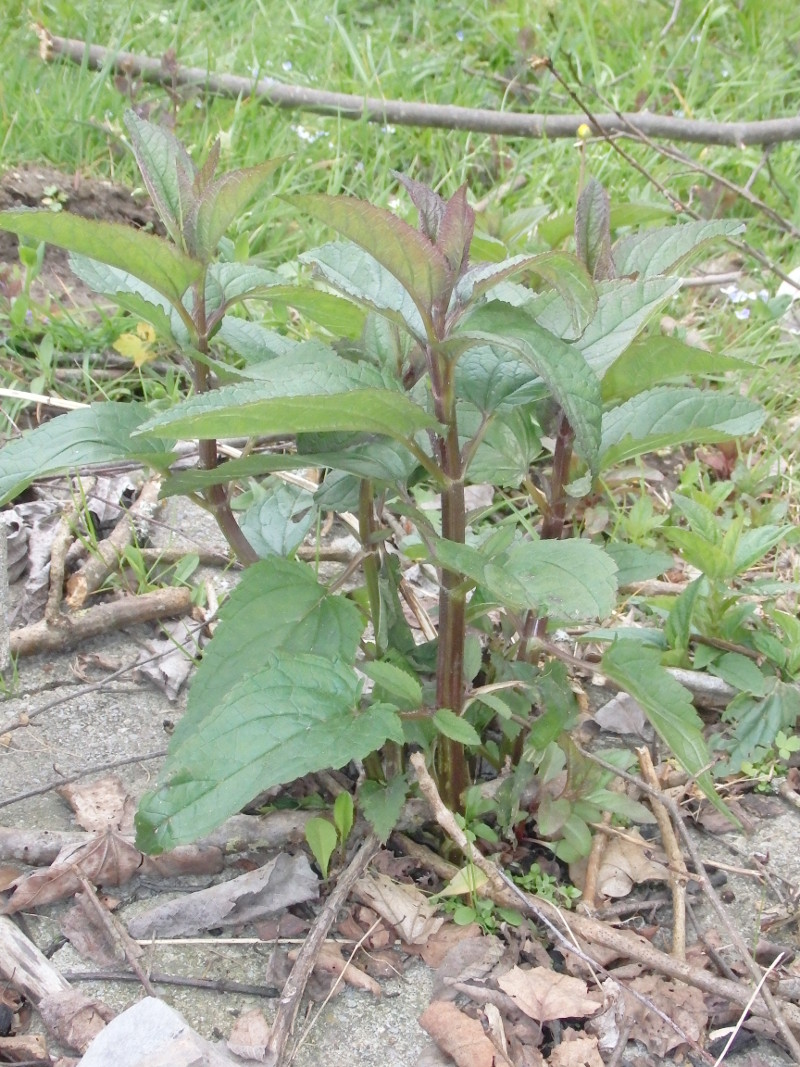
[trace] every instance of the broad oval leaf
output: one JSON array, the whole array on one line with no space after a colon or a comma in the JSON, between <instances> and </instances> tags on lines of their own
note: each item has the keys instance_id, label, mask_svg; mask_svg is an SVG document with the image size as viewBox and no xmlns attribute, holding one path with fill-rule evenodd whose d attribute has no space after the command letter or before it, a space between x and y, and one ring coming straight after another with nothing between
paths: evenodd
<instances>
[{"instance_id":1,"label":"broad oval leaf","mask_svg":"<svg viewBox=\"0 0 800 1067\"><path fill-rule=\"evenodd\" d=\"M451 709L441 708L435 711L432 720L438 731L446 737L462 744L476 746L481 745L481 739L474 726L464 718L456 715Z\"/></svg>"},{"instance_id":2,"label":"broad oval leaf","mask_svg":"<svg viewBox=\"0 0 800 1067\"><path fill-rule=\"evenodd\" d=\"M703 735L702 723L692 704L691 694L660 665L660 652L637 642L623 639L614 642L603 657L601 667L603 673L638 702L656 731L687 772L694 777L702 791L715 807L734 821L725 804L717 794L708 768L711 760Z\"/></svg>"},{"instance_id":3,"label":"broad oval leaf","mask_svg":"<svg viewBox=\"0 0 800 1067\"><path fill-rule=\"evenodd\" d=\"M363 759L390 738L401 739L401 726L396 714L383 706L358 714L357 707L360 687L353 669L320 656L282 652L260 655L263 666L246 674L214 707L182 745L172 744L160 778L162 785L142 799L136 818L138 848L158 853L192 841L210 832L261 792L317 770L340 767L353 759Z\"/></svg>"},{"instance_id":4,"label":"broad oval leaf","mask_svg":"<svg viewBox=\"0 0 800 1067\"><path fill-rule=\"evenodd\" d=\"M648 230L626 236L617 242L612 249L613 260L619 275L637 274L642 278L665 274L682 263L706 243L719 238L735 236L744 230L744 223L730 220L701 220Z\"/></svg>"},{"instance_id":5,"label":"broad oval leaf","mask_svg":"<svg viewBox=\"0 0 800 1067\"><path fill-rule=\"evenodd\" d=\"M744 397L709 392L687 387L660 387L634 397L603 415L600 454L600 468L604 469L648 452L685 443L706 444L756 432L767 415L759 405Z\"/></svg>"},{"instance_id":6,"label":"broad oval leaf","mask_svg":"<svg viewBox=\"0 0 800 1067\"><path fill-rule=\"evenodd\" d=\"M514 546L497 561L489 564L486 569L486 580L489 591L498 592L510 581L514 588L524 590L525 603L517 602L518 608L530 608L540 613L568 619L606 618L614 609L617 587L615 562L598 546L582 540L572 539L562 541L552 540L530 541Z\"/></svg>"},{"instance_id":7,"label":"broad oval leaf","mask_svg":"<svg viewBox=\"0 0 800 1067\"><path fill-rule=\"evenodd\" d=\"M105 402L64 414L10 442L0 452L0 506L12 499L38 478L69 472L83 467L123 460L139 462L161 469L168 468L174 457L169 440L151 441L131 436L153 413L143 404Z\"/></svg>"},{"instance_id":8,"label":"broad oval leaf","mask_svg":"<svg viewBox=\"0 0 800 1067\"><path fill-rule=\"evenodd\" d=\"M266 653L282 650L289 652L307 652L340 663L353 664L364 625L360 612L349 599L329 595L317 581L311 568L298 562L274 557L247 568L232 593L219 612L219 624L198 668L190 689L186 712L173 733L173 743L180 744L192 733L223 699L226 693L247 676Z\"/></svg>"},{"instance_id":9,"label":"broad oval leaf","mask_svg":"<svg viewBox=\"0 0 800 1067\"><path fill-rule=\"evenodd\" d=\"M291 197L291 202L332 228L367 252L380 263L398 280L414 301L423 317L428 317L435 301L440 298L450 282L452 273L442 252L421 233L390 212L365 201L350 197L310 194Z\"/></svg>"},{"instance_id":10,"label":"broad oval leaf","mask_svg":"<svg viewBox=\"0 0 800 1067\"><path fill-rule=\"evenodd\" d=\"M203 265L191 259L172 244L158 237L122 224L88 219L67 213L24 209L0 211L0 228L39 241L43 241L116 267L142 280L177 306L190 285L200 277Z\"/></svg>"}]
</instances>

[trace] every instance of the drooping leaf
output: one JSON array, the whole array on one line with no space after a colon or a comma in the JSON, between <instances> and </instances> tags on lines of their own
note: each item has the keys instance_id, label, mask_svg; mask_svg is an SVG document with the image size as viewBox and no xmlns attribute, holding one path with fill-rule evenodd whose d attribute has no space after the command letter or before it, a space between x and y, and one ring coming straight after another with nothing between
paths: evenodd
<instances>
[{"instance_id":1,"label":"drooping leaf","mask_svg":"<svg viewBox=\"0 0 800 1067\"><path fill-rule=\"evenodd\" d=\"M368 253L388 270L411 296L421 313L427 316L433 304L442 294L449 282L450 272L445 256L422 234L390 212L364 201L349 197L339 197L322 194L309 194L291 197L294 205L331 227Z\"/></svg>"},{"instance_id":2,"label":"drooping leaf","mask_svg":"<svg viewBox=\"0 0 800 1067\"><path fill-rule=\"evenodd\" d=\"M176 744L183 742L221 701L226 693L247 675L266 653L283 650L289 653L304 652L346 664L353 664L364 624L358 609L346 598L328 595L308 566L294 561L273 557L246 569L236 587L219 612L220 624L205 652L189 692L186 714L177 725L173 738Z\"/></svg>"},{"instance_id":3,"label":"drooping leaf","mask_svg":"<svg viewBox=\"0 0 800 1067\"><path fill-rule=\"evenodd\" d=\"M297 346L297 342L262 326L258 323L226 314L214 339L225 344L248 364L258 363L288 354Z\"/></svg>"},{"instance_id":4,"label":"drooping leaf","mask_svg":"<svg viewBox=\"0 0 800 1067\"><path fill-rule=\"evenodd\" d=\"M240 810L261 791L328 767L338 768L353 759L362 759L390 738L402 739L401 726L394 712L374 705L367 714L356 712L360 686L352 668L313 654L284 652L259 654L260 668L249 670L179 745L174 740L160 777L161 785L142 799L136 819L138 846L156 853L197 839Z\"/></svg>"},{"instance_id":5,"label":"drooping leaf","mask_svg":"<svg viewBox=\"0 0 800 1067\"><path fill-rule=\"evenodd\" d=\"M591 277L599 280L613 278L615 273L611 253L610 214L610 201L607 193L601 183L591 177L579 196L576 210L575 229L576 248L578 257L586 266Z\"/></svg>"},{"instance_id":6,"label":"drooping leaf","mask_svg":"<svg viewBox=\"0 0 800 1067\"><path fill-rule=\"evenodd\" d=\"M550 252L532 256L519 255L498 263L480 264L468 270L458 282L454 291L452 303L464 305L495 288L498 284L524 272L529 272L541 278L560 296L565 315L569 319L570 336L577 337L585 330L597 309L597 294L591 279L582 264L575 256L562 252ZM529 299L536 296L530 290L522 290Z\"/></svg>"},{"instance_id":7,"label":"drooping leaf","mask_svg":"<svg viewBox=\"0 0 800 1067\"><path fill-rule=\"evenodd\" d=\"M728 652L709 666L709 672L721 678L730 685L755 697L764 697L772 689L775 679L765 676L754 661L740 653Z\"/></svg>"},{"instance_id":8,"label":"drooping leaf","mask_svg":"<svg viewBox=\"0 0 800 1067\"><path fill-rule=\"evenodd\" d=\"M184 247L184 223L192 208L194 201L193 185L197 169L183 146L168 129L139 117L134 111L129 109L124 116L136 160L149 195L172 241L180 247Z\"/></svg>"},{"instance_id":9,"label":"drooping leaf","mask_svg":"<svg viewBox=\"0 0 800 1067\"><path fill-rule=\"evenodd\" d=\"M613 246L612 253L618 275L638 274L641 279L665 274L683 263L697 250L709 242L724 237L731 237L743 232L744 223L730 220L702 220L653 229L649 229L623 237Z\"/></svg>"},{"instance_id":10,"label":"drooping leaf","mask_svg":"<svg viewBox=\"0 0 800 1067\"><path fill-rule=\"evenodd\" d=\"M330 243L300 256L301 262L312 263L327 282L333 287L368 308L384 316L410 333L422 343L426 338L426 329L418 309L413 300L397 279L372 256L350 243L341 241Z\"/></svg>"},{"instance_id":11,"label":"drooping leaf","mask_svg":"<svg viewBox=\"0 0 800 1067\"><path fill-rule=\"evenodd\" d=\"M564 411L574 432L577 448L588 464L593 467L596 460L600 438L601 401L599 380L575 346L568 344L544 329L523 308L513 308L499 301L493 301L480 307L467 318L464 329L456 330L455 337L457 341L470 339L478 343L504 347L530 366L547 384L553 397Z\"/></svg>"},{"instance_id":12,"label":"drooping leaf","mask_svg":"<svg viewBox=\"0 0 800 1067\"><path fill-rule=\"evenodd\" d=\"M263 186L268 178L281 163L282 159L274 159L253 167L230 172L216 179L205 187L186 225L186 236L190 251L207 263L214 254L221 238L235 219L240 215Z\"/></svg>"},{"instance_id":13,"label":"drooping leaf","mask_svg":"<svg viewBox=\"0 0 800 1067\"><path fill-rule=\"evenodd\" d=\"M191 259L169 242L123 224L83 218L66 212L56 213L45 210L14 209L0 212L0 228L84 255L134 275L163 295L174 305L178 305L187 289L200 275L203 265Z\"/></svg>"},{"instance_id":14,"label":"drooping leaf","mask_svg":"<svg viewBox=\"0 0 800 1067\"><path fill-rule=\"evenodd\" d=\"M398 774L385 785L369 779L363 783L358 795L359 808L381 841L385 843L398 821L408 792L408 784L404 776Z\"/></svg>"},{"instance_id":15,"label":"drooping leaf","mask_svg":"<svg viewBox=\"0 0 800 1067\"><path fill-rule=\"evenodd\" d=\"M363 363L355 364L341 358L317 342L306 342L288 355L252 368L251 374L258 373L259 379L226 386L214 391L195 396L151 420L145 431L156 436L212 438L287 433L346 431L380 433L403 441L418 431L437 425L435 420L404 394L386 389L376 368Z\"/></svg>"},{"instance_id":16,"label":"drooping leaf","mask_svg":"<svg viewBox=\"0 0 800 1067\"><path fill-rule=\"evenodd\" d=\"M338 452L290 453L261 453L226 462L209 471L195 470L181 472L169 477L162 487L162 497L191 493L211 485L243 480L276 471L327 468L344 471L361 477L392 484L405 482L417 464L417 460L402 446L389 440L369 439Z\"/></svg>"},{"instance_id":17,"label":"drooping leaf","mask_svg":"<svg viewBox=\"0 0 800 1067\"><path fill-rule=\"evenodd\" d=\"M756 432L766 417L764 410L752 401L740 396L709 392L687 387L672 387L664 386L638 395L605 413L602 420L602 439L600 449L600 468L605 469L645 453L686 443L707 444Z\"/></svg>"},{"instance_id":18,"label":"drooping leaf","mask_svg":"<svg viewBox=\"0 0 800 1067\"><path fill-rule=\"evenodd\" d=\"M741 371L751 369L751 364L744 360L695 348L673 337L656 336L637 339L610 365L603 378L602 393L604 401L619 403L637 394L680 377L703 375L720 375L727 371Z\"/></svg>"},{"instance_id":19,"label":"drooping leaf","mask_svg":"<svg viewBox=\"0 0 800 1067\"><path fill-rule=\"evenodd\" d=\"M275 305L292 308L336 336L354 339L360 337L364 327L365 315L363 309L354 305L353 301L319 289L312 289L307 286L277 285L261 292L260 297Z\"/></svg>"},{"instance_id":20,"label":"drooping leaf","mask_svg":"<svg viewBox=\"0 0 800 1067\"><path fill-rule=\"evenodd\" d=\"M661 665L658 651L634 641L616 640L602 658L602 672L628 693L639 703L656 731L687 772L695 778L699 787L716 808L728 816L728 809L716 792L709 769L711 760L703 735L702 723L693 706L690 692L674 679Z\"/></svg>"},{"instance_id":21,"label":"drooping leaf","mask_svg":"<svg viewBox=\"0 0 800 1067\"><path fill-rule=\"evenodd\" d=\"M10 442L0 450L0 505L14 498L38 478L71 472L83 467L120 461L140 462L165 470L174 458L169 440L151 441L131 436L153 413L143 404L106 402L68 412Z\"/></svg>"}]
</instances>

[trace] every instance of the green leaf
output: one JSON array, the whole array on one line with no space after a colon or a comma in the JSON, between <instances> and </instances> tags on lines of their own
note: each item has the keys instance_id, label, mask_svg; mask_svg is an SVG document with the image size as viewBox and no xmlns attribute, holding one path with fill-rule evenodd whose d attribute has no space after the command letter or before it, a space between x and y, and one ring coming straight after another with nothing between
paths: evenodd
<instances>
[{"instance_id":1,"label":"green leaf","mask_svg":"<svg viewBox=\"0 0 800 1067\"><path fill-rule=\"evenodd\" d=\"M619 403L637 394L680 377L704 375L721 375L728 371L744 371L753 368L747 361L694 348L673 337L655 336L636 340L617 358L607 371L602 382L602 395L605 402Z\"/></svg>"},{"instance_id":2,"label":"green leaf","mask_svg":"<svg viewBox=\"0 0 800 1067\"><path fill-rule=\"evenodd\" d=\"M349 242L333 242L299 256L301 262L312 263L325 280L333 287L359 303L387 318L424 343L426 334L424 322L414 301L396 278L376 259Z\"/></svg>"},{"instance_id":3,"label":"green leaf","mask_svg":"<svg viewBox=\"0 0 800 1067\"><path fill-rule=\"evenodd\" d=\"M796 685L777 681L772 691L763 698L757 698L741 692L728 706L724 714L725 721L734 723L733 737L718 742L719 748L729 753L728 759L716 769L720 775L736 774L740 771L742 763L754 757L758 750L768 751L772 748L778 731L790 732L795 730L800 713L800 693Z\"/></svg>"},{"instance_id":4,"label":"green leaf","mask_svg":"<svg viewBox=\"0 0 800 1067\"><path fill-rule=\"evenodd\" d=\"M697 250L710 241L723 237L731 237L744 231L744 223L727 220L713 220L692 222L655 229L650 229L624 237L613 246L612 255L619 275L637 274L643 278L664 274L683 263Z\"/></svg>"},{"instance_id":5,"label":"green leaf","mask_svg":"<svg viewBox=\"0 0 800 1067\"><path fill-rule=\"evenodd\" d=\"M366 661L359 664L359 669L370 678L380 687L383 695L394 703L402 710L408 711L419 709L422 704L422 688L417 679L404 670L391 663L383 661Z\"/></svg>"},{"instance_id":6,"label":"green leaf","mask_svg":"<svg viewBox=\"0 0 800 1067\"><path fill-rule=\"evenodd\" d=\"M304 540L317 516L317 510L310 490L275 479L265 485L254 484L251 489L251 501L240 520L240 526L250 544L260 557L265 558L272 555L291 556ZM238 512L241 501L240 497L236 502Z\"/></svg>"},{"instance_id":7,"label":"green leaf","mask_svg":"<svg viewBox=\"0 0 800 1067\"><path fill-rule=\"evenodd\" d=\"M191 251L207 263L214 254L220 241L233 221L241 214L265 183L267 179L284 160L274 159L253 167L234 171L217 178L204 189L185 229L187 242Z\"/></svg>"},{"instance_id":8,"label":"green leaf","mask_svg":"<svg viewBox=\"0 0 800 1067\"><path fill-rule=\"evenodd\" d=\"M340 839L343 844L347 841L354 823L354 805L352 796L349 792L343 791L336 798L334 803L333 812L334 822Z\"/></svg>"},{"instance_id":9,"label":"green leaf","mask_svg":"<svg viewBox=\"0 0 800 1067\"><path fill-rule=\"evenodd\" d=\"M251 374L258 373L259 380L238 383L195 396L150 421L145 431L156 436L212 438L305 432L360 431L383 434L402 441L420 430L436 426L436 420L405 395L385 388L377 368L345 361L317 342L306 342L284 357L280 357L252 369Z\"/></svg>"},{"instance_id":10,"label":"green leaf","mask_svg":"<svg viewBox=\"0 0 800 1067\"><path fill-rule=\"evenodd\" d=\"M441 708L435 711L432 721L439 732L450 739L465 745L479 746L481 742L480 736L472 725L465 719L457 715L449 709Z\"/></svg>"},{"instance_id":11,"label":"green leaf","mask_svg":"<svg viewBox=\"0 0 800 1067\"><path fill-rule=\"evenodd\" d=\"M688 387L665 387L654 389L633 398L603 414L599 465L602 470L645 453L686 443L706 444L756 432L767 415L761 407L748 399L740 396L706 392Z\"/></svg>"},{"instance_id":12,"label":"green leaf","mask_svg":"<svg viewBox=\"0 0 800 1067\"><path fill-rule=\"evenodd\" d=\"M18 209L0 212L0 228L81 254L129 273L140 279L167 298L174 305L178 305L187 289L200 275L203 265L192 260L169 242L123 224L87 219L64 212Z\"/></svg>"},{"instance_id":13,"label":"green leaf","mask_svg":"<svg viewBox=\"0 0 800 1067\"><path fill-rule=\"evenodd\" d=\"M69 256L70 268L77 277L95 291L112 297L118 305L140 319L150 323L161 337L175 342L185 348L192 343L186 327L171 303L160 293L128 272L72 252Z\"/></svg>"},{"instance_id":14,"label":"green leaf","mask_svg":"<svg viewBox=\"0 0 800 1067\"><path fill-rule=\"evenodd\" d=\"M770 551L785 539L794 533L796 527L790 526L765 525L744 531L738 539L733 558L734 574L742 574L757 563Z\"/></svg>"},{"instance_id":15,"label":"green leaf","mask_svg":"<svg viewBox=\"0 0 800 1067\"><path fill-rule=\"evenodd\" d=\"M710 673L719 677L736 688L757 697L764 697L774 684L774 679L768 679L761 671L753 660L739 653L729 652L720 657L717 661L709 666Z\"/></svg>"},{"instance_id":16,"label":"green leaf","mask_svg":"<svg viewBox=\"0 0 800 1067\"><path fill-rule=\"evenodd\" d=\"M287 355L297 347L297 342L274 331L265 328L258 323L227 314L223 319L213 341L223 343L248 364L263 362L281 356Z\"/></svg>"},{"instance_id":17,"label":"green leaf","mask_svg":"<svg viewBox=\"0 0 800 1067\"><path fill-rule=\"evenodd\" d=\"M375 781L368 780L363 783L358 795L360 810L382 842L386 841L397 823L406 799L408 784L404 775L396 775L385 786Z\"/></svg>"},{"instance_id":18,"label":"green leaf","mask_svg":"<svg viewBox=\"0 0 800 1067\"><path fill-rule=\"evenodd\" d=\"M135 157L150 197L172 241L183 248L184 242L184 223L194 204L193 185L197 170L193 162L181 144L169 130L139 117L133 110L127 110L124 116Z\"/></svg>"},{"instance_id":19,"label":"green leaf","mask_svg":"<svg viewBox=\"0 0 800 1067\"><path fill-rule=\"evenodd\" d=\"M338 840L336 829L329 820L319 817L314 817L305 824L304 832L306 840L320 869L323 879L327 879L330 859L337 846Z\"/></svg>"},{"instance_id":20,"label":"green leaf","mask_svg":"<svg viewBox=\"0 0 800 1067\"><path fill-rule=\"evenodd\" d=\"M684 653L688 648L691 635L691 622L696 602L705 585L702 575L690 583L677 597L666 620L664 628L664 635L667 642L670 646Z\"/></svg>"},{"instance_id":21,"label":"green leaf","mask_svg":"<svg viewBox=\"0 0 800 1067\"><path fill-rule=\"evenodd\" d=\"M471 313L464 328L453 333L456 342L469 339L484 344L505 347L532 368L547 384L553 397L564 411L573 429L578 450L589 465L594 466L599 445L601 412L600 382L576 347L565 342L542 327L522 308L514 308L500 301L492 301Z\"/></svg>"},{"instance_id":22,"label":"green leaf","mask_svg":"<svg viewBox=\"0 0 800 1067\"><path fill-rule=\"evenodd\" d=\"M497 486L517 487L527 477L531 463L542 453L541 437L538 427L527 411L514 410L492 420L470 462L466 474L471 483L491 483ZM460 435L469 437L479 428L480 413L460 409L458 415Z\"/></svg>"},{"instance_id":23,"label":"green leaf","mask_svg":"<svg viewBox=\"0 0 800 1067\"><path fill-rule=\"evenodd\" d=\"M602 658L601 671L639 703L656 731L687 772L694 777L704 794L718 810L732 818L726 806L717 794L708 768L711 761L703 736L701 721L693 707L690 693L661 666L659 652L634 641L616 640Z\"/></svg>"},{"instance_id":24,"label":"green leaf","mask_svg":"<svg viewBox=\"0 0 800 1067\"><path fill-rule=\"evenodd\" d=\"M468 270L458 282L453 294L453 304L465 305L487 292L503 281L523 272L530 272L539 276L559 294L575 335L581 334L593 316L597 306L597 294L590 278L582 264L575 256L561 252L551 252L533 256L520 255L496 264L480 264Z\"/></svg>"},{"instance_id":25,"label":"green leaf","mask_svg":"<svg viewBox=\"0 0 800 1067\"><path fill-rule=\"evenodd\" d=\"M243 679L226 693L191 734L180 745L173 740L160 780L161 786L143 798L136 818L138 845L148 851L162 851L200 838L238 811L261 791L328 767L339 768L353 759L363 759L391 737L403 736L397 714L385 707L374 706L364 715L356 711L360 687L352 668L319 656L284 652L258 654L262 666L254 671L252 657Z\"/></svg>"},{"instance_id":26,"label":"green leaf","mask_svg":"<svg viewBox=\"0 0 800 1067\"><path fill-rule=\"evenodd\" d=\"M412 298L423 316L428 316L434 302L442 295L450 280L451 272L444 256L424 235L388 211L356 198L321 194L292 196L291 203L329 226L368 253L381 264L397 279Z\"/></svg>"},{"instance_id":27,"label":"green leaf","mask_svg":"<svg viewBox=\"0 0 800 1067\"><path fill-rule=\"evenodd\" d=\"M205 652L190 689L187 710L173 734L173 743L179 744L196 730L232 688L251 673L254 665L263 662L264 655L281 650L291 653L307 652L334 662L353 664L364 625L360 612L349 599L329 595L316 580L311 567L297 562L274 557L245 569L238 584L219 612L220 624Z\"/></svg>"},{"instance_id":28,"label":"green leaf","mask_svg":"<svg viewBox=\"0 0 800 1067\"><path fill-rule=\"evenodd\" d=\"M158 469L166 469L174 459L170 441L148 441L130 436L153 414L144 404L104 402L64 414L10 442L0 452L0 504L8 503L38 478L71 472L83 467L120 461L130 461L147 464Z\"/></svg>"},{"instance_id":29,"label":"green leaf","mask_svg":"<svg viewBox=\"0 0 800 1067\"><path fill-rule=\"evenodd\" d=\"M620 542L609 542L603 548L617 566L617 583L621 587L656 578L672 568L674 560L671 554L655 549L644 548L635 544Z\"/></svg>"},{"instance_id":30,"label":"green leaf","mask_svg":"<svg viewBox=\"0 0 800 1067\"><path fill-rule=\"evenodd\" d=\"M205 297L207 314L223 310L245 299L263 297L269 297L273 290L280 285L281 279L277 273L247 263L231 262L215 262L208 265L206 274Z\"/></svg>"},{"instance_id":31,"label":"green leaf","mask_svg":"<svg viewBox=\"0 0 800 1067\"><path fill-rule=\"evenodd\" d=\"M331 293L305 286L281 285L274 285L259 295L274 305L290 307L336 336L357 339L362 335L366 317L362 309L355 306L352 301Z\"/></svg>"},{"instance_id":32,"label":"green leaf","mask_svg":"<svg viewBox=\"0 0 800 1067\"><path fill-rule=\"evenodd\" d=\"M611 279L615 273L611 252L610 219L610 203L608 195L602 185L595 178L590 178L579 197L576 211L575 234L577 255L580 261L585 264L591 277L597 279Z\"/></svg>"},{"instance_id":33,"label":"green leaf","mask_svg":"<svg viewBox=\"0 0 800 1067\"><path fill-rule=\"evenodd\" d=\"M547 397L547 387L542 380L532 376L530 366L521 360L513 358L503 345L485 345L471 348L461 356L456 367L456 394L458 398L468 400L483 413L498 413L513 406L529 404Z\"/></svg>"}]
</instances>

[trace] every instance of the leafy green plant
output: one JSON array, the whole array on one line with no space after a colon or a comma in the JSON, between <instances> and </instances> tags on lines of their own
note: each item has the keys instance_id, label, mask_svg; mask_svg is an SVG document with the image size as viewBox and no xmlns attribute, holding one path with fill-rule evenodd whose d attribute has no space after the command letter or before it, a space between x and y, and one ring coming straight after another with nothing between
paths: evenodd
<instances>
[{"instance_id":1,"label":"leafy green plant","mask_svg":"<svg viewBox=\"0 0 800 1067\"><path fill-rule=\"evenodd\" d=\"M309 820L305 827L305 838L320 868L323 878L327 878L331 858L337 847L344 848L353 826L354 818L354 805L352 795L345 791L336 796L333 809L333 824L326 818L316 817Z\"/></svg>"},{"instance_id":2,"label":"leafy green plant","mask_svg":"<svg viewBox=\"0 0 800 1067\"><path fill-rule=\"evenodd\" d=\"M446 804L461 808L478 756L519 758L529 736L540 751L566 728L561 701L536 716L530 694L546 694L553 676L538 664L543 636L559 622L606 618L615 605L617 561L600 545L565 537L573 504L588 496L602 471L652 450L692 441L713 442L756 430L764 416L756 404L736 394L685 385L686 377L714 371L717 358L670 338L646 336L643 329L681 284L669 274L702 244L737 231L738 225L714 220L626 234L612 246L608 196L594 180L579 195L575 225L576 255L560 250L473 263L474 216L463 185L448 199L404 175L396 175L418 211L418 227L364 200L322 195L294 196L291 206L336 230L340 238L300 257L322 286L287 286L282 275L238 261L225 237L226 228L262 190L276 162L216 177L218 146L198 168L170 133L129 114L127 128L145 183L166 227L167 238L49 212L0 212L0 227L67 247L80 277L152 327L191 374L194 395L170 406L100 404L60 418L0 451L0 501L9 499L37 477L83 464L125 457L168 470L175 439L199 440L199 469L168 476L163 492L188 494L210 511L246 568L204 657L156 789L144 797L136 820L141 847L157 852L203 835L263 790L327 766L363 759L369 776L364 811L386 833L405 796L404 745L419 744L428 753ZM639 699L660 734L716 804L701 727L685 691L633 642L620 639L606 655L602 669ZM350 595L321 585L313 568L291 558L295 540L280 534L309 506L357 513L363 586ZM390 513L417 531L408 555L438 575L437 637L418 645L406 620L401 562L388 546ZM487 482L498 492L530 485L539 519L493 524L467 509L467 485ZM311 501L300 501L254 488L240 523L234 511L235 486L277 471L313 467L330 472ZM337 340L292 340L242 316L242 304L257 299L293 306ZM257 450L220 464L217 438L290 435L295 448L281 452ZM568 817L573 849L585 849L587 835Z\"/></svg>"}]
</instances>

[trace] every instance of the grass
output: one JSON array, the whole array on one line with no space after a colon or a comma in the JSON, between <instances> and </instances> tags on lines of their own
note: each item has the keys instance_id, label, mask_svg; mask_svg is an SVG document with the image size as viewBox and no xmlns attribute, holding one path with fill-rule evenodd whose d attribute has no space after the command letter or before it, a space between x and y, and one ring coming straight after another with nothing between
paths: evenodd
<instances>
[{"instance_id":1,"label":"grass","mask_svg":"<svg viewBox=\"0 0 800 1067\"><path fill-rule=\"evenodd\" d=\"M173 6L153 1L8 0L0 35L5 70L0 89L0 160L3 166L46 161L64 171L136 184L137 176L123 137L122 114L131 101L110 76L67 63L41 63L31 23L39 20L54 33L157 56L172 48L180 63L352 93L499 109L575 112L575 104L549 73L532 69L531 56L549 55L570 87L593 110L641 108L719 121L758 119L797 114L800 103L797 62L800 51L800 7L787 5L684 0L676 24L662 37L672 4L666 2L481 0L452 5L416 0L397 6L373 0L274 4L264 0L182 0ZM206 99L196 93L173 99L162 89L145 85L133 92L134 105L173 121L178 134L196 154L220 136L227 166L248 165L273 156L287 156L274 185L278 194L316 190L354 194L389 204L397 195L396 168L449 191L466 181L474 198L484 197L507 179L523 176L528 182L503 201L504 218L517 211L514 252L547 247L536 222L573 210L582 151L570 141L549 142L426 129L398 128L263 107L248 100ZM773 308L750 301L748 322L735 317L739 306L697 291L678 300L672 313L682 328L698 329L713 347L724 347L758 363L749 387L774 413L773 447L794 455L797 433L784 439L782 428L795 409L797 340L781 337ZM790 223L800 228L800 198L797 191L800 145L780 145L766 155L757 147L738 149L681 146L690 163L669 161L648 146L624 143L642 167L680 199L701 207L704 192L714 198L713 181L695 170L691 160L750 190ZM270 198L256 205L241 225L258 259L275 267L328 236L316 223L297 218L281 199ZM664 206L662 194L605 142L585 146L585 169L605 183L615 201ZM787 271L798 263L796 242L744 200L734 198L725 211L748 222L747 240ZM79 317L59 320L55 352L104 348L122 327L117 319L88 323ZM85 359L83 372L71 382L72 395L158 395L148 369L100 382ZM44 380L34 341L0 351L2 384ZM747 288L775 293L777 281L749 262ZM484 232L508 237L492 207L479 220Z\"/></svg>"}]
</instances>

